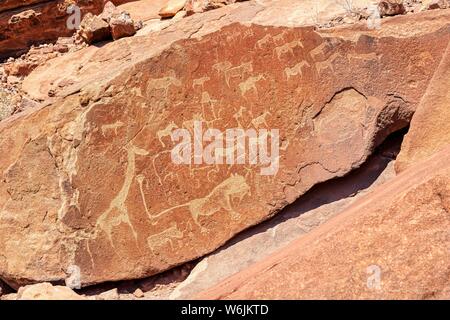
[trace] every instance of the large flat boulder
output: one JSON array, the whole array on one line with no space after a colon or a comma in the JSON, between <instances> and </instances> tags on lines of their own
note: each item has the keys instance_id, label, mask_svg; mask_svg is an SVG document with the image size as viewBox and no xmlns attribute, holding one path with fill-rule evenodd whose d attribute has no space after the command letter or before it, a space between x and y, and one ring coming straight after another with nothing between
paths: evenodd
<instances>
[{"instance_id":1,"label":"large flat boulder","mask_svg":"<svg viewBox=\"0 0 450 320\"><path fill-rule=\"evenodd\" d=\"M429 14L391 19L381 31L367 29L365 25L322 32L309 28L244 25L266 9L250 2L239 6L230 6L190 17L156 35L123 39L99 48L90 48L51 61L45 68L38 68L28 78L28 91L46 101L42 107L0 122L0 173L0 277L14 287L30 282L63 280L78 272L81 285L149 276L210 253L239 232L272 216L318 183L344 175L361 165L388 134L407 125L441 58L450 35L449 13ZM195 125L200 123L205 129L214 128L223 132L229 128L279 130L279 156L266 163L222 164L178 164L170 157L174 146L170 136L176 128L192 134ZM222 157L233 152L223 146L216 151ZM44 81L38 85L29 83L39 75ZM52 99L45 98L50 87L53 91ZM264 171L270 164L273 171Z\"/></svg>"},{"instance_id":2,"label":"large flat boulder","mask_svg":"<svg viewBox=\"0 0 450 320\"><path fill-rule=\"evenodd\" d=\"M410 129L406 137L400 154L396 162L396 170L400 172L415 163L423 160L449 145L450 143L450 43L445 54L429 85L425 94L422 99L412 120Z\"/></svg>"},{"instance_id":3,"label":"large flat boulder","mask_svg":"<svg viewBox=\"0 0 450 320\"><path fill-rule=\"evenodd\" d=\"M358 200L352 207L303 237L298 239L269 258L231 277L220 284L198 295L202 299L448 299L450 295L450 280L448 276L450 269L450 183L450 166L448 160L450 156L450 149L448 147L424 162L419 163L404 171L394 179Z\"/></svg>"}]
</instances>

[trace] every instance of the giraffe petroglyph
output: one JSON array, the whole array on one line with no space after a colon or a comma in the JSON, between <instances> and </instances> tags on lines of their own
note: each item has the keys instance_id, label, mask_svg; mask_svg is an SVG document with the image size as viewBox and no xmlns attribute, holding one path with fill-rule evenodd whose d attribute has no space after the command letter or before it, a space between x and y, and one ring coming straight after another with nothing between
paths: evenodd
<instances>
[{"instance_id":1,"label":"giraffe petroglyph","mask_svg":"<svg viewBox=\"0 0 450 320\"><path fill-rule=\"evenodd\" d=\"M112 236L113 229L123 223L125 223L129 226L137 243L137 233L132 224L129 217L128 210L125 203L133 180L135 176L136 164L135 165L136 155L147 156L149 153L145 150L139 148L131 144L130 144L123 148L127 151L127 167L125 173L125 178L122 187L116 196L111 202L107 210L101 214L96 223L96 229L105 232L112 247L114 247Z\"/></svg>"}]
</instances>

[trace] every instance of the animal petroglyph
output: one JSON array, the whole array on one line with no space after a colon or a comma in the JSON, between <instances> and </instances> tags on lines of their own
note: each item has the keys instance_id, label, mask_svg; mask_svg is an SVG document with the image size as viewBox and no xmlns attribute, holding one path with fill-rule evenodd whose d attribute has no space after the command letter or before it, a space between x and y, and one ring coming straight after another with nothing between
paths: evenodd
<instances>
[{"instance_id":1,"label":"animal petroglyph","mask_svg":"<svg viewBox=\"0 0 450 320\"><path fill-rule=\"evenodd\" d=\"M337 52L333 54L326 60L321 62L318 62L315 64L317 72L321 75L323 71L330 69L332 72L335 72L334 65L334 61L338 58L343 56L339 55L341 54Z\"/></svg>"},{"instance_id":2,"label":"animal petroglyph","mask_svg":"<svg viewBox=\"0 0 450 320\"><path fill-rule=\"evenodd\" d=\"M220 62L213 65L212 68L216 70L218 73L222 72L222 73L231 68L232 66L231 62L227 61L223 61L225 62Z\"/></svg>"},{"instance_id":3,"label":"animal petroglyph","mask_svg":"<svg viewBox=\"0 0 450 320\"><path fill-rule=\"evenodd\" d=\"M286 36L286 31L282 31L281 33L274 36L273 35L273 40L276 42L284 42L285 39L284 38L285 34Z\"/></svg>"},{"instance_id":4,"label":"animal petroglyph","mask_svg":"<svg viewBox=\"0 0 450 320\"><path fill-rule=\"evenodd\" d=\"M233 116L233 117L236 121L239 127L243 128L244 127L242 123L241 122L242 119L244 119L244 113L246 110L246 108L242 106L240 106L240 108Z\"/></svg>"},{"instance_id":5,"label":"animal petroglyph","mask_svg":"<svg viewBox=\"0 0 450 320\"><path fill-rule=\"evenodd\" d=\"M241 93L242 96L244 96L248 91L253 90L256 92L254 93L258 93L256 85L257 82L266 78L262 75L257 75L259 76L254 76L250 77L246 80L245 81L240 83L239 86Z\"/></svg>"},{"instance_id":6,"label":"animal petroglyph","mask_svg":"<svg viewBox=\"0 0 450 320\"><path fill-rule=\"evenodd\" d=\"M305 67L311 67L309 63L305 61L302 61L291 68L287 67L286 69L285 67L285 73L287 77L288 81L292 76L296 76L299 75L303 76L303 73L302 68Z\"/></svg>"},{"instance_id":7,"label":"animal petroglyph","mask_svg":"<svg viewBox=\"0 0 450 320\"><path fill-rule=\"evenodd\" d=\"M232 219L236 220L240 218L240 214L233 209L232 202L235 198L238 198L240 202L250 191L250 187L243 176L237 174L233 174L214 188L209 194L202 198L195 199L183 204L169 208L157 214L152 216L152 221L179 208L187 207L196 225L201 228L202 232L207 231L201 225L199 221L199 216L210 216L223 209L224 210L231 214Z\"/></svg>"},{"instance_id":8,"label":"animal petroglyph","mask_svg":"<svg viewBox=\"0 0 450 320\"><path fill-rule=\"evenodd\" d=\"M206 76L199 78L193 80L193 83L192 88L195 89L197 87L201 87L203 90L204 85L206 81L210 80L210 77Z\"/></svg>"},{"instance_id":9,"label":"animal petroglyph","mask_svg":"<svg viewBox=\"0 0 450 320\"><path fill-rule=\"evenodd\" d=\"M257 130L260 126L265 125L265 127L268 127L268 125L266 121L266 117L272 114L268 111L265 111L265 112L256 118L251 121L252 124Z\"/></svg>"},{"instance_id":10,"label":"animal petroglyph","mask_svg":"<svg viewBox=\"0 0 450 320\"><path fill-rule=\"evenodd\" d=\"M183 83L177 78L174 70L170 70L169 72L169 76L164 77L160 78L149 79L147 86L148 91L150 89L164 90L165 95L167 98L168 91L172 85L175 86L180 87Z\"/></svg>"},{"instance_id":11,"label":"animal petroglyph","mask_svg":"<svg viewBox=\"0 0 450 320\"><path fill-rule=\"evenodd\" d=\"M253 72L253 65L251 61L249 62L242 63L241 65L233 67L231 63L227 61L219 63L213 65L213 68L219 72L221 72L224 74L226 83L229 88L230 86L230 82L232 78L243 77L245 73L249 73Z\"/></svg>"},{"instance_id":12,"label":"animal petroglyph","mask_svg":"<svg viewBox=\"0 0 450 320\"><path fill-rule=\"evenodd\" d=\"M159 233L152 235L147 238L147 243L149 248L153 251L159 248L161 248L169 244L173 251L173 240L181 240L184 234L180 229L179 231L177 224L173 222L170 227L166 229Z\"/></svg>"},{"instance_id":13,"label":"animal petroglyph","mask_svg":"<svg viewBox=\"0 0 450 320\"><path fill-rule=\"evenodd\" d=\"M150 215L149 208L146 201L144 194L143 187L143 183L145 179L145 176L141 174L136 176L136 181L138 182L141 196L144 206L146 213L150 219Z\"/></svg>"},{"instance_id":14,"label":"animal petroglyph","mask_svg":"<svg viewBox=\"0 0 450 320\"><path fill-rule=\"evenodd\" d=\"M277 57L280 61L282 55L288 53L289 53L292 55L294 55L293 49L297 47L299 47L303 48L303 45L301 41L297 40L291 42L275 48L274 51L276 52L277 56Z\"/></svg>"},{"instance_id":15,"label":"animal petroglyph","mask_svg":"<svg viewBox=\"0 0 450 320\"><path fill-rule=\"evenodd\" d=\"M267 45L272 38L272 36L268 34L266 35L262 38L256 42L256 47L260 49L265 45Z\"/></svg>"},{"instance_id":16,"label":"animal petroglyph","mask_svg":"<svg viewBox=\"0 0 450 320\"><path fill-rule=\"evenodd\" d=\"M120 121L118 121L112 124L110 124L102 125L101 128L102 135L105 137L107 132L110 131L114 131L115 135L117 135L117 130L125 125L124 124L124 123Z\"/></svg>"},{"instance_id":17,"label":"animal petroglyph","mask_svg":"<svg viewBox=\"0 0 450 320\"><path fill-rule=\"evenodd\" d=\"M322 44L310 51L310 55L314 61L315 60L324 59L325 51L325 49L329 49L329 44L325 42L322 43Z\"/></svg>"},{"instance_id":18,"label":"animal petroglyph","mask_svg":"<svg viewBox=\"0 0 450 320\"><path fill-rule=\"evenodd\" d=\"M113 228L118 226L123 223L126 223L130 228L137 243L137 234L130 220L127 208L125 203L134 177L136 168L135 163L136 155L146 156L150 153L133 145L129 145L125 148L127 152L127 165L124 182L122 187L116 196L111 202L107 210L101 214L96 223L96 230L101 230L106 233L112 247L114 247L112 236Z\"/></svg>"},{"instance_id":19,"label":"animal petroglyph","mask_svg":"<svg viewBox=\"0 0 450 320\"><path fill-rule=\"evenodd\" d=\"M213 104L217 103L217 100L211 98L210 94L206 91L203 91L202 94L201 103L204 104Z\"/></svg>"},{"instance_id":20,"label":"animal petroglyph","mask_svg":"<svg viewBox=\"0 0 450 320\"><path fill-rule=\"evenodd\" d=\"M171 134L173 130L178 128L178 126L172 120L167 126L167 127L157 132L157 136L160 142L165 149L166 146L164 142L163 142L162 138L169 136L171 136Z\"/></svg>"}]
</instances>

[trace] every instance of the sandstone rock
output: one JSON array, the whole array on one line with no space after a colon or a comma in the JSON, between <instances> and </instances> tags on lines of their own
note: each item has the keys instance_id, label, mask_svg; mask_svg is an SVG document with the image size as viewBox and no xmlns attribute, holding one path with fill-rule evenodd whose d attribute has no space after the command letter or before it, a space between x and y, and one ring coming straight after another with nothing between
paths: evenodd
<instances>
[{"instance_id":1,"label":"sandstone rock","mask_svg":"<svg viewBox=\"0 0 450 320\"><path fill-rule=\"evenodd\" d=\"M134 22L131 18L129 14L125 12L122 12L121 14L115 15L112 16L109 23L111 31L112 36L114 40L117 40L124 37L128 37L134 35L136 32L136 30Z\"/></svg>"},{"instance_id":2,"label":"sandstone rock","mask_svg":"<svg viewBox=\"0 0 450 320\"><path fill-rule=\"evenodd\" d=\"M378 7L380 14L381 17L388 16L392 16L396 15L403 14L406 12L405 8L403 4L403 0L384 0L379 2Z\"/></svg>"},{"instance_id":3,"label":"sandstone rock","mask_svg":"<svg viewBox=\"0 0 450 320\"><path fill-rule=\"evenodd\" d=\"M110 21L113 15L119 13L117 7L110 1L108 1L105 5L101 14L100 13L100 18L107 22L109 24Z\"/></svg>"},{"instance_id":4,"label":"sandstone rock","mask_svg":"<svg viewBox=\"0 0 450 320\"><path fill-rule=\"evenodd\" d=\"M0 13L5 11L19 8L28 6L42 2L46 2L48 0L19 0L21 1L13 0L3 0L0 4Z\"/></svg>"},{"instance_id":5,"label":"sandstone rock","mask_svg":"<svg viewBox=\"0 0 450 320\"><path fill-rule=\"evenodd\" d=\"M25 51L33 44L54 41L63 36L71 36L77 29L68 27L68 21L75 23L76 21L75 12L68 11L69 6L76 5L80 10L81 18L87 13L98 14L102 12L104 0L57 0L53 1L39 0L13 1L8 0L5 4L0 4L0 59L13 55L19 55ZM120 4L131 0L112 0L113 3Z\"/></svg>"},{"instance_id":6,"label":"sandstone rock","mask_svg":"<svg viewBox=\"0 0 450 320\"><path fill-rule=\"evenodd\" d=\"M344 177L323 183L314 187L291 205L284 209L273 218L241 233L218 251L202 259L191 272L188 278L179 285L170 296L171 299L191 299L197 294L217 284L236 273L267 257L286 246L299 237L305 235L342 212L358 199L377 186L384 183L395 176L392 160L383 156L383 153L392 150L387 144L377 154L373 156L359 169Z\"/></svg>"},{"instance_id":7,"label":"sandstone rock","mask_svg":"<svg viewBox=\"0 0 450 320\"><path fill-rule=\"evenodd\" d=\"M226 5L232 4L237 2L248 1L246 0L188 0L184 8L185 8L187 14L199 13L211 10L220 8Z\"/></svg>"},{"instance_id":8,"label":"sandstone rock","mask_svg":"<svg viewBox=\"0 0 450 320\"><path fill-rule=\"evenodd\" d=\"M163 18L169 18L175 16L175 14L179 11L183 9L187 1L188 0L169 0L167 4L159 11L159 15Z\"/></svg>"},{"instance_id":9,"label":"sandstone rock","mask_svg":"<svg viewBox=\"0 0 450 320\"><path fill-rule=\"evenodd\" d=\"M0 59L12 55L16 55L26 50L34 43L56 40L59 36L69 36L75 31L67 28L67 20L70 16L67 12L67 8L74 2L81 10L81 15L87 12L100 13L103 7L103 0L98 0L86 1L82 0L70 1L66 0L48 1L40 1L28 1L33 5L26 6L18 10L8 10L0 14Z\"/></svg>"},{"instance_id":10,"label":"sandstone rock","mask_svg":"<svg viewBox=\"0 0 450 320\"><path fill-rule=\"evenodd\" d=\"M10 116L14 113L14 107L13 95L12 93L5 90L0 87L0 121Z\"/></svg>"},{"instance_id":11,"label":"sandstone rock","mask_svg":"<svg viewBox=\"0 0 450 320\"><path fill-rule=\"evenodd\" d=\"M96 297L97 300L119 300L119 296L117 288L115 288L108 291L102 293L97 296Z\"/></svg>"},{"instance_id":12,"label":"sandstone rock","mask_svg":"<svg viewBox=\"0 0 450 320\"><path fill-rule=\"evenodd\" d=\"M20 82L20 78L16 76L10 75L12 76L8 76L7 79L7 83L10 84L15 85L13 84L18 84Z\"/></svg>"},{"instance_id":13,"label":"sandstone rock","mask_svg":"<svg viewBox=\"0 0 450 320\"><path fill-rule=\"evenodd\" d=\"M246 2L182 19L158 33L144 37L125 38L99 47L91 47L49 61L45 68L38 67L25 79L24 88L32 99L53 89L55 98L46 100L41 108L0 123L0 209L0 277L14 287L32 281L56 281L65 279L70 266L79 266L82 285L149 276L210 253L239 232L272 216L318 183L345 175L365 162L370 153L392 132L406 126L436 67L449 38L448 13L443 11L415 16L413 21L407 16L389 19L380 31L367 29L366 24L342 29L317 31L312 28L272 27L272 20L264 25L251 25L257 15L260 20L271 10L252 2ZM176 127L192 130L194 122L202 120L204 128L280 129L280 146L279 171L273 176L260 175L265 165L176 165L169 156L174 146L169 133ZM75 82L60 89L57 84L65 78ZM20 242L23 249L17 253L16 244ZM279 16L280 25L286 18ZM204 56L204 52L219 53Z\"/></svg>"},{"instance_id":14,"label":"sandstone rock","mask_svg":"<svg viewBox=\"0 0 450 320\"><path fill-rule=\"evenodd\" d=\"M26 76L37 66L37 63L33 63L29 61L16 61L18 62L8 63L4 65L4 69L7 75L17 76L21 77Z\"/></svg>"},{"instance_id":15,"label":"sandstone rock","mask_svg":"<svg viewBox=\"0 0 450 320\"><path fill-rule=\"evenodd\" d=\"M142 0L136 1L126 3L122 5L118 6L118 10L128 12L135 21L139 21L139 20L147 22L148 21L154 19L160 20L159 12L163 6L167 4L168 0Z\"/></svg>"},{"instance_id":16,"label":"sandstone rock","mask_svg":"<svg viewBox=\"0 0 450 320\"><path fill-rule=\"evenodd\" d=\"M445 9L450 8L450 1L446 0L432 0L428 1L424 1L425 3L423 4L426 10L443 9Z\"/></svg>"},{"instance_id":17,"label":"sandstone rock","mask_svg":"<svg viewBox=\"0 0 450 320\"><path fill-rule=\"evenodd\" d=\"M64 286L54 286L49 283L40 283L38 284L25 286L20 288L15 299L18 300L84 300L85 298L79 295L73 291L69 288Z\"/></svg>"},{"instance_id":18,"label":"sandstone rock","mask_svg":"<svg viewBox=\"0 0 450 320\"><path fill-rule=\"evenodd\" d=\"M412 120L410 129L407 135L399 157L396 162L396 171L401 172L414 163L425 159L450 144L450 47L450 43L445 53L422 99Z\"/></svg>"},{"instance_id":19,"label":"sandstone rock","mask_svg":"<svg viewBox=\"0 0 450 320\"><path fill-rule=\"evenodd\" d=\"M111 38L111 33L110 28L107 22L106 22L101 18L90 13L87 13L84 17L80 25L80 29L78 33L85 41L86 43L90 44L106 40Z\"/></svg>"},{"instance_id":20,"label":"sandstone rock","mask_svg":"<svg viewBox=\"0 0 450 320\"><path fill-rule=\"evenodd\" d=\"M450 165L448 161L450 154L450 147L426 161L410 168L391 181L359 200L349 209L267 259L228 279L219 285L200 294L196 298L205 299L448 299L450 295L450 280L448 276L450 269L450 218L448 214L450 207Z\"/></svg>"},{"instance_id":21,"label":"sandstone rock","mask_svg":"<svg viewBox=\"0 0 450 320\"><path fill-rule=\"evenodd\" d=\"M144 292L140 289L139 288L135 290L133 294L136 298L143 298L144 296Z\"/></svg>"}]
</instances>

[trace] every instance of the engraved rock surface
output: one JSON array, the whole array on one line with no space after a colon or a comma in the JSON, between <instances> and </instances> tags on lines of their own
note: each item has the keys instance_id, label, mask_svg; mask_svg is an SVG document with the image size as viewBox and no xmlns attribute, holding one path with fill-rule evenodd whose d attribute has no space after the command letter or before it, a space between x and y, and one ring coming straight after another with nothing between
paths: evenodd
<instances>
[{"instance_id":1,"label":"engraved rock surface","mask_svg":"<svg viewBox=\"0 0 450 320\"><path fill-rule=\"evenodd\" d=\"M272 9L250 2L244 2L190 17L153 35L121 39L100 47L90 47L55 59L33 71L24 81L24 89L31 97L45 101L40 107L0 122L0 209L0 277L14 288L30 282L59 281L74 276L68 272L78 266L82 286L101 282L146 277L210 253L239 232L272 216L318 183L342 176L360 166L388 134L407 125L445 51L449 36L449 12L423 13L412 18L400 17L391 19L381 31L369 30L363 25L320 32L311 27L276 27L269 25L250 25L257 14ZM280 129L279 170L273 175L261 175L262 164L205 164L177 165L171 159L173 129L178 128L192 133L196 121L201 121L204 129L214 128L224 132L227 128ZM221 155L231 151L220 147Z\"/></svg>"},{"instance_id":2,"label":"engraved rock surface","mask_svg":"<svg viewBox=\"0 0 450 320\"><path fill-rule=\"evenodd\" d=\"M299 238L267 259L231 277L220 284L198 295L197 298L205 299L448 299L450 295L450 280L448 276L450 269L450 215L450 166L448 160L450 156L450 149L446 148L423 162L415 164L387 183L361 198L350 208L303 237Z\"/></svg>"}]
</instances>

